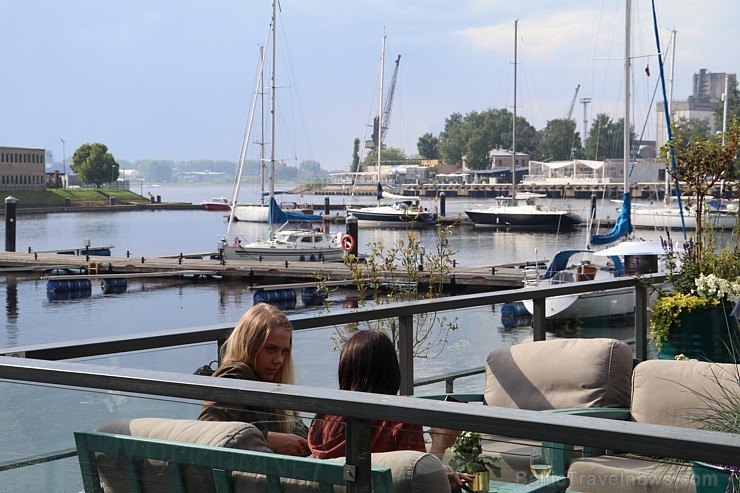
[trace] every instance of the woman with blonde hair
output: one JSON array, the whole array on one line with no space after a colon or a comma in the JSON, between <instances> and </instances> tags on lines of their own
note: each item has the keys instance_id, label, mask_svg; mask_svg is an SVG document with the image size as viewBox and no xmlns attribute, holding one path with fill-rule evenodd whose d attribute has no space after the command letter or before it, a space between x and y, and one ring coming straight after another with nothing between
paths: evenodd
<instances>
[{"instance_id":1,"label":"woman with blonde hair","mask_svg":"<svg viewBox=\"0 0 740 493\"><path fill-rule=\"evenodd\" d=\"M221 364L213 376L227 378L289 384L294 383L294 367L292 357L292 325L286 316L277 308L269 304L261 303L249 309L241 318L227 340ZM205 401L198 419L205 421L239 421L248 422L260 429L268 443L275 452L290 455L308 456L307 428L293 411L272 409L236 404L229 404L210 401Z\"/></svg>"}]
</instances>

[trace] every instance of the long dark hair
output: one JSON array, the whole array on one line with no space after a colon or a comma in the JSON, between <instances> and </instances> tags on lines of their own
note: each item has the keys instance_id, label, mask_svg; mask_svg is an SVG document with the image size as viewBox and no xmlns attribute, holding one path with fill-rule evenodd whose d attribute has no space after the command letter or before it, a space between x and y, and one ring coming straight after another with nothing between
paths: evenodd
<instances>
[{"instance_id":1,"label":"long dark hair","mask_svg":"<svg viewBox=\"0 0 740 493\"><path fill-rule=\"evenodd\" d=\"M397 393L400 387L400 368L393 343L385 333L375 330L360 330L346 341L341 350L338 368L339 389L393 395Z\"/></svg>"}]
</instances>

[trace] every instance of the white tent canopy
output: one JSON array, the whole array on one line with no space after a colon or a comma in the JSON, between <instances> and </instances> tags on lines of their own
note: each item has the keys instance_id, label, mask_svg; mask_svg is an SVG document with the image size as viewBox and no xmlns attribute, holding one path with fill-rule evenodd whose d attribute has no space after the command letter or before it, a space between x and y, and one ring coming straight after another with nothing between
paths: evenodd
<instances>
[{"instance_id":1,"label":"white tent canopy","mask_svg":"<svg viewBox=\"0 0 740 493\"><path fill-rule=\"evenodd\" d=\"M558 169L570 166L574 166L580 164L588 167L594 170L598 170L603 168L605 164L605 161L581 160L572 160L568 161L556 161L548 162L532 161L532 164L536 164L552 169Z\"/></svg>"}]
</instances>

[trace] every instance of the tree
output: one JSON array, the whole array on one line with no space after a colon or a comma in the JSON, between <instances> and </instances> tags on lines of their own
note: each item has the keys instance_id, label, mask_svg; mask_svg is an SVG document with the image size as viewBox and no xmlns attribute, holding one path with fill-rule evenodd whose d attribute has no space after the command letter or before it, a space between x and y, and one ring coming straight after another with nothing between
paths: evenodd
<instances>
[{"instance_id":1,"label":"tree","mask_svg":"<svg viewBox=\"0 0 740 493\"><path fill-rule=\"evenodd\" d=\"M728 121L736 117L740 118L740 92L738 89L738 83L736 77L730 77L728 90L729 94L728 103L728 110L727 115ZM718 122L720 130L722 127L724 112L724 103L719 105L715 111L715 121Z\"/></svg>"},{"instance_id":2,"label":"tree","mask_svg":"<svg viewBox=\"0 0 740 493\"><path fill-rule=\"evenodd\" d=\"M74 153L71 168L80 178L82 182L95 184L98 189L103 183L114 182L118 179L119 173L119 166L112 155L108 151L108 147L101 143L95 143L91 144L87 143L79 147Z\"/></svg>"},{"instance_id":3,"label":"tree","mask_svg":"<svg viewBox=\"0 0 740 493\"><path fill-rule=\"evenodd\" d=\"M137 162L139 172L150 182L166 183L175 181L174 166L174 162L170 160L143 160Z\"/></svg>"},{"instance_id":4,"label":"tree","mask_svg":"<svg viewBox=\"0 0 740 493\"><path fill-rule=\"evenodd\" d=\"M580 136L576 129L576 121L567 119L554 119L547 122L546 127L539 132L539 144L536 153L533 157L536 159L549 160L568 160L580 157L583 151Z\"/></svg>"},{"instance_id":5,"label":"tree","mask_svg":"<svg viewBox=\"0 0 740 493\"><path fill-rule=\"evenodd\" d=\"M403 150L398 148L389 147L383 149L381 153L381 164L389 164L406 160L407 156ZM367 167L370 166L375 166L377 163L377 154L375 148L366 156L363 162L363 166Z\"/></svg>"},{"instance_id":6,"label":"tree","mask_svg":"<svg viewBox=\"0 0 740 493\"><path fill-rule=\"evenodd\" d=\"M675 159L675 168L667 170L671 176L682 183L682 191L696 201L696 225L695 236L697 243L697 258L702 259L702 225L704 202L706 196L710 193L712 188L722 179L730 179L733 175L740 143L740 122L737 118L733 118L728 127L727 132L723 135L714 135L707 138L688 139L681 133L681 129L675 126L673 137L661 150L661 154L670 165L670 151L672 151Z\"/></svg>"},{"instance_id":7,"label":"tree","mask_svg":"<svg viewBox=\"0 0 740 493\"><path fill-rule=\"evenodd\" d=\"M685 142L698 139L707 139L710 135L710 128L708 120L704 120L696 118L690 118L680 117L675 120L674 124L674 128L678 130Z\"/></svg>"},{"instance_id":8,"label":"tree","mask_svg":"<svg viewBox=\"0 0 740 493\"><path fill-rule=\"evenodd\" d=\"M586 159L601 160L610 158L614 159L623 157L623 139L624 119L613 122L607 114L602 113L597 115L589 131L589 135L586 140L584 154Z\"/></svg>"},{"instance_id":9,"label":"tree","mask_svg":"<svg viewBox=\"0 0 740 493\"><path fill-rule=\"evenodd\" d=\"M426 133L420 137L417 143L417 149L419 154L422 159L439 159L439 139L430 133Z\"/></svg>"},{"instance_id":10,"label":"tree","mask_svg":"<svg viewBox=\"0 0 740 493\"><path fill-rule=\"evenodd\" d=\"M355 173L359 171L360 159L359 151L360 147L360 139L355 137L353 145L353 154L352 161L350 169L350 172Z\"/></svg>"}]
</instances>

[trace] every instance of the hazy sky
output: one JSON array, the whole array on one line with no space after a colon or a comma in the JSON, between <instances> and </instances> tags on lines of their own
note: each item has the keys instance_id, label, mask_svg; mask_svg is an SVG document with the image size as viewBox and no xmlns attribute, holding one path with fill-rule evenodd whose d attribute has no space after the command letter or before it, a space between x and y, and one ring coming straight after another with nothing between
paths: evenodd
<instances>
[{"instance_id":1,"label":"hazy sky","mask_svg":"<svg viewBox=\"0 0 740 493\"><path fill-rule=\"evenodd\" d=\"M437 136L450 114L513 106L514 19L519 19L518 81L517 112L540 130L549 119L566 117L577 85L580 89L573 113L581 131L584 106L577 101L589 96L588 119L601 111L620 118L624 16L624 0L520 0L514 3L491 0L282 0L278 70L291 70L293 79L278 79L280 107L293 116L283 124L292 136L275 139L292 144L285 151L281 145L277 158L292 162L313 159L328 169L343 169L351 162L353 138L368 139L367 124L377 112L377 89L382 35L386 33L386 88L398 53L402 56L387 144L415 154L417 138L428 131ZM222 159L237 161L253 92L260 45L266 40L271 12L271 0L108 0L0 0L0 144L48 148L60 162L63 138L68 158L83 142L104 142L117 159ZM673 99L685 100L692 90L692 74L703 68L716 72L737 73L740 5L736 0L656 0L663 50L668 44L671 28L678 30ZM639 130L644 125L650 97L659 77L649 1L634 0L634 61L635 123ZM644 138L655 138L653 118ZM649 64L652 77L647 77L643 69Z\"/></svg>"}]
</instances>

